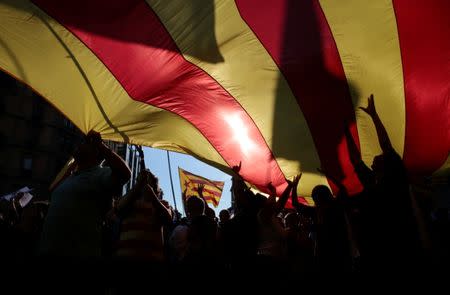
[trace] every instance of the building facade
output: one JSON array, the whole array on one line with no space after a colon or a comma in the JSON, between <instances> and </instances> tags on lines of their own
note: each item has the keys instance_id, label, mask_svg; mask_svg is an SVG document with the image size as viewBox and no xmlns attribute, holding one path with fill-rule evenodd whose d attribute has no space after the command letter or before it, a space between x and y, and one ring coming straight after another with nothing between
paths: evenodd
<instances>
[{"instance_id":1,"label":"building facade","mask_svg":"<svg viewBox=\"0 0 450 295\"><path fill-rule=\"evenodd\" d=\"M12 192L22 187L27 186L43 192L50 184L55 176L68 160L75 147L80 141L83 135L73 124L47 102L24 85L0 71L0 195Z\"/></svg>"},{"instance_id":2,"label":"building facade","mask_svg":"<svg viewBox=\"0 0 450 295\"><path fill-rule=\"evenodd\" d=\"M71 156L75 148L83 137L83 133L49 103L26 86L0 71L0 196L13 192L25 186L33 188L38 196L40 195L44 198L48 198L48 187ZM139 159L136 147L122 143L106 142L106 144L126 161L132 170L132 180L124 187L123 192L128 191L134 182L140 169Z\"/></svg>"}]
</instances>

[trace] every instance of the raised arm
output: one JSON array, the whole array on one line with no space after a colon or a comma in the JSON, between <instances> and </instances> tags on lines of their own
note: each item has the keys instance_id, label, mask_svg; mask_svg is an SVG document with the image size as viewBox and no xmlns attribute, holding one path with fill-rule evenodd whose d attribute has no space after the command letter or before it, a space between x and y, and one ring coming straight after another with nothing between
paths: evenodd
<instances>
[{"instance_id":1,"label":"raised arm","mask_svg":"<svg viewBox=\"0 0 450 295\"><path fill-rule=\"evenodd\" d=\"M197 192L199 197L204 200L203 192L204 188L204 184L198 184L198 185L196 189Z\"/></svg>"},{"instance_id":2,"label":"raised arm","mask_svg":"<svg viewBox=\"0 0 450 295\"><path fill-rule=\"evenodd\" d=\"M372 93L368 99L368 105L366 108L360 107L363 111L367 113L372 119L375 126L380 146L384 154L392 150L392 145L390 141L389 137L385 128L379 117L375 107L373 95Z\"/></svg>"},{"instance_id":3,"label":"raised arm","mask_svg":"<svg viewBox=\"0 0 450 295\"><path fill-rule=\"evenodd\" d=\"M209 205L207 203L206 200L203 195L204 187L205 187L204 184L199 184L196 190L198 194L198 195L204 202L206 207L207 206Z\"/></svg>"},{"instance_id":4,"label":"raised arm","mask_svg":"<svg viewBox=\"0 0 450 295\"><path fill-rule=\"evenodd\" d=\"M288 185L287 186L276 203L275 210L275 214L278 214L284 208L289 197L292 189L293 183L290 181L288 181Z\"/></svg>"},{"instance_id":5,"label":"raised arm","mask_svg":"<svg viewBox=\"0 0 450 295\"><path fill-rule=\"evenodd\" d=\"M347 127L344 130L344 131L351 161L355 171L360 181L365 188L372 187L374 182L374 177L373 173L367 165L362 161L361 154L356 144Z\"/></svg>"},{"instance_id":6,"label":"raised arm","mask_svg":"<svg viewBox=\"0 0 450 295\"><path fill-rule=\"evenodd\" d=\"M107 146L103 142L99 133L92 130L87 134L87 139L93 142L98 148L102 156L104 157L112 171L114 179L118 187L124 184L129 180L131 176L131 172L124 160Z\"/></svg>"},{"instance_id":7,"label":"raised arm","mask_svg":"<svg viewBox=\"0 0 450 295\"><path fill-rule=\"evenodd\" d=\"M292 205L299 213L301 210L302 206L298 201L298 197L297 190L299 181L301 178L302 174L300 173L299 175L295 176L295 177L292 183L292 192L291 196L292 200Z\"/></svg>"},{"instance_id":8,"label":"raised arm","mask_svg":"<svg viewBox=\"0 0 450 295\"><path fill-rule=\"evenodd\" d=\"M247 187L243 179L239 174L239 173L241 169L241 163L240 161L239 165L233 166L232 169L235 174L232 178L232 190L235 195L243 193L247 188Z\"/></svg>"}]
</instances>

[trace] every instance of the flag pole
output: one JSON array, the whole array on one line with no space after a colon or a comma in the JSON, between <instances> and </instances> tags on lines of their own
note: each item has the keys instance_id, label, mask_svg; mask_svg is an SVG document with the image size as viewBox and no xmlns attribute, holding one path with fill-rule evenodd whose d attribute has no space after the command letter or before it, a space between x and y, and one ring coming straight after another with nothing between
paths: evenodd
<instances>
[{"instance_id":1,"label":"flag pole","mask_svg":"<svg viewBox=\"0 0 450 295\"><path fill-rule=\"evenodd\" d=\"M178 212L177 207L175 196L173 184L172 173L170 159L170 155L168 150L166 150L167 154L167 158L169 171L170 180L172 193L174 205L176 212L177 210Z\"/></svg>"},{"instance_id":2,"label":"flag pole","mask_svg":"<svg viewBox=\"0 0 450 295\"><path fill-rule=\"evenodd\" d=\"M146 170L145 159L144 160L144 155L143 151L142 146L138 145L136 145L136 150L138 151L140 159L140 170L143 171L141 170Z\"/></svg>"}]
</instances>

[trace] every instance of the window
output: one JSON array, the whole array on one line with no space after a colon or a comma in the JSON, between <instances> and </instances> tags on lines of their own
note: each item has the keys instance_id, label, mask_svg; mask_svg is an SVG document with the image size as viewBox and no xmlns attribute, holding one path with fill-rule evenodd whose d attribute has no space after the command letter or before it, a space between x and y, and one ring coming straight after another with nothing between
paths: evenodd
<instances>
[{"instance_id":1,"label":"window","mask_svg":"<svg viewBox=\"0 0 450 295\"><path fill-rule=\"evenodd\" d=\"M23 176L31 176L32 172L33 160L31 156L32 155L25 155L22 160L22 172Z\"/></svg>"},{"instance_id":2,"label":"window","mask_svg":"<svg viewBox=\"0 0 450 295\"><path fill-rule=\"evenodd\" d=\"M32 158L30 157L25 157L23 160L23 169L26 170L31 170L32 168Z\"/></svg>"}]
</instances>

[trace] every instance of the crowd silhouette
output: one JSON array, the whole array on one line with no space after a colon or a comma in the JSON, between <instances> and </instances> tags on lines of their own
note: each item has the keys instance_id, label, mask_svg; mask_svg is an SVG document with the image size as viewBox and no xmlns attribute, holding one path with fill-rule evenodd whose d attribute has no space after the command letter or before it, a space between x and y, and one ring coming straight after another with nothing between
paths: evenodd
<instances>
[{"instance_id":1,"label":"crowd silhouette","mask_svg":"<svg viewBox=\"0 0 450 295\"><path fill-rule=\"evenodd\" d=\"M21 265L30 261L52 266L56 269L65 269L69 265L88 266L87 271L107 266L110 276L136 274L136 269L145 268L145 279L162 283L172 282L176 278L192 279L191 283L216 280L230 277L241 279L253 274L262 279L291 278L307 273L321 272L333 274L370 271L378 269L388 272L422 270L434 265L447 265L449 250L449 225L448 210L439 210L429 215L434 249L439 249L435 257L425 250L417 227L417 217L414 213L407 174L401 158L393 149L386 131L376 111L372 95L366 108L361 108L372 118L383 154L374 158L371 169L365 164L351 136L347 134L346 138L351 154L352 163L364 189L359 195L349 196L343 184L325 171L319 169L339 190L335 196L326 185L318 185L311 192L316 207L309 207L299 203L297 193L301 174L290 180L283 194L277 198L274 188L269 183L270 197L253 192L239 175L241 165L233 167L232 192L235 204L232 210L221 210L218 219L203 197L204 185L197 186L197 195L183 195L184 218L163 199L157 177L144 167L132 191L117 199L116 192L130 177L130 170L120 157L103 144L99 134L92 130L74 153L75 162L64 179L54 188L49 202L32 202L22 209L17 203L18 195L10 201L0 201L1 245L2 260ZM114 292L127 294L127 289L118 288ZM292 208L285 207L290 198L292 202Z\"/></svg>"}]
</instances>

